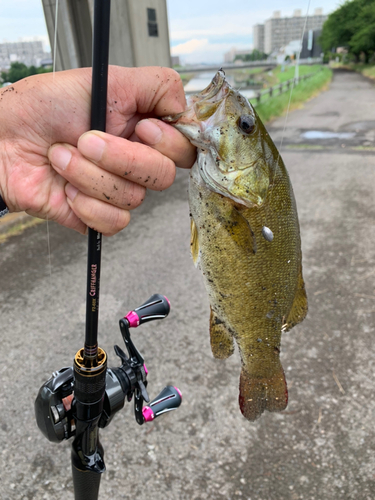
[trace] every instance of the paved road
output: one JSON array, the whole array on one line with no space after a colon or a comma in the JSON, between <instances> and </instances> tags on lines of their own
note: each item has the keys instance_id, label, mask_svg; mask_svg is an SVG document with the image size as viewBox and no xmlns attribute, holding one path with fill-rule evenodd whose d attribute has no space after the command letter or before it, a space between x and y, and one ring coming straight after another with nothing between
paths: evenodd
<instances>
[{"instance_id":1,"label":"paved road","mask_svg":"<svg viewBox=\"0 0 375 500\"><path fill-rule=\"evenodd\" d=\"M303 243L304 271L311 309L304 323L282 337L282 360L287 376L290 400L287 410L279 414L265 414L254 424L242 419L237 406L239 359L237 354L225 362L212 359L208 336L208 304L199 274L189 258L189 222L186 198L187 173L181 172L174 186L166 193L151 193L135 215L133 223L124 233L104 242L100 338L102 347L109 353L111 366L117 364L111 346L121 341L117 324L119 317L157 290L170 297L173 309L167 321L145 325L134 336L149 368L149 391L154 396L164 384L172 383L180 387L184 396L182 408L149 426L137 427L129 404L101 434L106 453L107 470L101 484L102 499L212 500L222 499L271 500L366 500L374 498L375 347L373 342L375 310L374 278L375 274L375 90L373 84L355 73L336 73L329 90L289 115L282 152L293 182L299 210ZM2 445L0 455L0 498L6 500L73 499L69 444L52 445L44 439L34 424L33 402L39 387L52 371L70 363L84 336L86 240L50 223L51 267L49 261L46 224L31 228L0 246L1 380L0 432ZM300 135L311 130L355 134L311 140ZM284 119L278 119L270 130L278 145L283 132Z\"/></svg>"}]
</instances>

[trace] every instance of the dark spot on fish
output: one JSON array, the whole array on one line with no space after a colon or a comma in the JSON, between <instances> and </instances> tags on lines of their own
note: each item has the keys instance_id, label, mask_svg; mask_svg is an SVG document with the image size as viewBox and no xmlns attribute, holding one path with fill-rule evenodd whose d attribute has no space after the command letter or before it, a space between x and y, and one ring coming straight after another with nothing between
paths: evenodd
<instances>
[{"instance_id":1,"label":"dark spot on fish","mask_svg":"<svg viewBox=\"0 0 375 500\"><path fill-rule=\"evenodd\" d=\"M108 196L104 193L102 193L108 201L109 199L110 201L110 197Z\"/></svg>"},{"instance_id":2,"label":"dark spot on fish","mask_svg":"<svg viewBox=\"0 0 375 500\"><path fill-rule=\"evenodd\" d=\"M118 190L117 186L114 184L114 186L113 186L115 190Z\"/></svg>"}]
</instances>

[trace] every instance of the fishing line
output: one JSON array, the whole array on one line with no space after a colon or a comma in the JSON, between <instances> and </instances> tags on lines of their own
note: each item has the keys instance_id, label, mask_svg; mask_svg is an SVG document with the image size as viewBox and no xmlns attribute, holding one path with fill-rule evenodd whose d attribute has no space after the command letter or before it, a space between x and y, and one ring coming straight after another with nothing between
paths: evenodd
<instances>
[{"instance_id":1,"label":"fishing line","mask_svg":"<svg viewBox=\"0 0 375 500\"><path fill-rule=\"evenodd\" d=\"M274 188L274 183L278 170L279 165L279 161L281 157L281 151L285 134L290 108L292 96L295 86L296 80L296 76L293 79L292 85L290 91L289 98L286 115L285 117L282 135L280 142L280 145L278 149L278 154L275 171L271 184L271 188L269 204L271 202ZM308 0L307 4L307 8L305 18L304 26L302 32L300 44L300 49L297 54L296 67L297 68L299 64L300 56L302 49L304 36L307 24L307 22L310 6L311 0ZM295 69L295 75L297 74ZM267 226L265 226L268 230Z\"/></svg>"},{"instance_id":2,"label":"fishing line","mask_svg":"<svg viewBox=\"0 0 375 500\"><path fill-rule=\"evenodd\" d=\"M57 32L58 20L59 0L56 0L55 7L55 18L54 31L53 54L53 58L52 85L54 89L56 68L57 48ZM50 239L49 220L48 213L46 217L47 237L48 257L48 261L50 278L52 278L52 271L51 250ZM51 100L50 123L50 129L49 146L52 147L52 131L54 108L54 103L52 98ZM51 164L49 161L49 165L52 170Z\"/></svg>"},{"instance_id":3,"label":"fishing line","mask_svg":"<svg viewBox=\"0 0 375 500\"><path fill-rule=\"evenodd\" d=\"M281 150L285 133L287 121L289 113L292 95L295 86L296 80L297 69L299 68L299 64L303 43L304 35L306 30L308 14L309 12L311 0L308 0L307 10L306 12L305 21L301 37L300 48L299 53L298 51L297 58L295 72L295 76L293 80L288 103L287 111L284 122L284 126L281 141L280 140L279 153ZM299 73L298 76L299 78Z\"/></svg>"}]
</instances>

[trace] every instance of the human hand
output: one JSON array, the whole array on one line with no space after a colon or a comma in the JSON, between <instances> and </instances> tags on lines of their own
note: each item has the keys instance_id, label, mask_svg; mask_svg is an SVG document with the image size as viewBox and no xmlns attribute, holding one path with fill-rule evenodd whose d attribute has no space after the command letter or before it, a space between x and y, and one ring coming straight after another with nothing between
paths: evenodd
<instances>
[{"instance_id":1,"label":"human hand","mask_svg":"<svg viewBox=\"0 0 375 500\"><path fill-rule=\"evenodd\" d=\"M0 192L11 212L23 210L36 217L52 220L83 233L90 227L106 235L115 234L130 222L130 210L142 203L147 189L162 190L172 185L175 175L175 165L186 168L191 166L195 158L195 150L186 138L171 126L155 118L180 112L185 108L185 98L180 78L173 70L158 67L138 68L109 67L107 114L107 133L96 131L85 132L89 129L91 94L91 69L81 69L30 77L4 89L0 94Z\"/></svg>"}]
</instances>

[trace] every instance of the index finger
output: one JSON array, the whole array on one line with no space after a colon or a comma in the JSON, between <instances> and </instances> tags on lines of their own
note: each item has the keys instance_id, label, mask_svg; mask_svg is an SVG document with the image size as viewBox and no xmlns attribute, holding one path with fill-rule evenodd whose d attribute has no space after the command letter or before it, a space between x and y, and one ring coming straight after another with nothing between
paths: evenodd
<instances>
[{"instance_id":1,"label":"index finger","mask_svg":"<svg viewBox=\"0 0 375 500\"><path fill-rule=\"evenodd\" d=\"M181 79L178 73L170 68L160 67L124 68L110 66L108 85L108 99L109 115L111 112L111 103L113 107L112 111L118 111L128 117L137 113L146 114L150 113L155 116L165 116L170 114L182 112L185 108L186 104L185 96ZM110 128L113 117L107 115ZM106 132L113 133L109 128Z\"/></svg>"}]
</instances>

